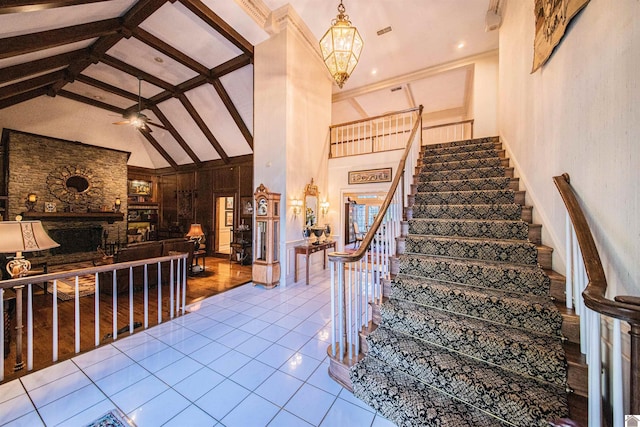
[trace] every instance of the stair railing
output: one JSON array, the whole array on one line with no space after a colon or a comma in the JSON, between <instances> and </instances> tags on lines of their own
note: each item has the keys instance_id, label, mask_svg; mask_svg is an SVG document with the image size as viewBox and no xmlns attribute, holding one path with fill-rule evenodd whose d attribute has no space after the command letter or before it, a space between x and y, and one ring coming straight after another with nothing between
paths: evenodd
<instances>
[{"instance_id":1,"label":"stair railing","mask_svg":"<svg viewBox=\"0 0 640 427\"><path fill-rule=\"evenodd\" d=\"M426 145L440 143L444 142L459 141L473 138L473 133L474 119L466 120L441 124L440 125L426 126L422 128L423 136L423 143Z\"/></svg>"},{"instance_id":2,"label":"stair railing","mask_svg":"<svg viewBox=\"0 0 640 427\"><path fill-rule=\"evenodd\" d=\"M404 196L404 187L403 182L405 174L413 175L413 169L406 169L407 159L411 157L412 149L418 147L413 143L416 139L421 140L417 130L421 127L422 106L413 110L417 116L406 143L403 155L399 162L395 176L378 214L359 246L353 253L335 252L329 254L331 285L331 344L328 349L330 360L329 375L345 387L349 388L348 371L345 367L351 366L358 360L360 352L359 332L367 327L371 318L369 303L381 303L383 294L382 289L383 281L390 278L390 257L396 254L396 238L401 234L401 222L403 218Z\"/></svg>"},{"instance_id":3,"label":"stair railing","mask_svg":"<svg viewBox=\"0 0 640 427\"><path fill-rule=\"evenodd\" d=\"M15 291L15 332L15 359L14 372L21 371L26 365L27 372L34 369L34 348L39 345L34 339L34 286L42 286L45 294L37 298L46 298L49 290L52 301L52 309L50 321L52 326L51 341L44 346L52 346L51 360L56 363L59 358L59 347L62 339L68 349L72 338L75 355L81 352L81 320L87 322L92 316L94 323L94 348L101 345L104 338L100 333L109 330L109 325L104 325L100 317L101 310L112 311L111 339L115 340L125 333L132 334L134 330L134 267L143 267L143 283L135 283L136 287L141 285L143 296L143 321L141 325L146 330L149 326L150 303L148 266L157 265L157 324L163 323L163 307L166 303L169 307L168 315L170 319L185 314L186 306L187 263L188 253L177 253L162 257L111 264L0 281L0 358L4 358L5 346L5 329L8 316L5 316L5 293L9 290ZM58 293L58 282L63 281L74 283L73 301L65 301L74 304L74 336L59 336ZM90 275L95 277L94 307L92 313L80 313L79 277ZM125 299L128 299L128 327L126 331L118 328L118 304L126 304ZM128 270L128 297L123 292L119 299L118 291L117 274L119 270ZM101 288L112 287L112 307L104 307L100 305ZM99 273L111 273L112 283L102 283L99 278ZM161 273L163 264L169 267L169 281L163 280ZM5 360L0 361L0 383L5 377ZM26 348L23 342L24 329L26 329ZM26 298L26 323L24 319L24 307ZM22 357L26 349L26 364ZM44 350L35 350L42 354Z\"/></svg>"},{"instance_id":4,"label":"stair railing","mask_svg":"<svg viewBox=\"0 0 640 427\"><path fill-rule=\"evenodd\" d=\"M335 158L374 153L379 152L404 149L406 141L405 136L410 133L414 123L416 107L406 110L389 113L365 119L348 122L330 126L330 158Z\"/></svg>"},{"instance_id":5,"label":"stair railing","mask_svg":"<svg viewBox=\"0 0 640 427\"><path fill-rule=\"evenodd\" d=\"M602 418L602 398L612 405L613 426L624 426L624 397L623 364L621 338L621 320L630 324L630 394L629 398L631 414L640 414L640 297L628 296L616 296L613 300L606 297L607 283L603 267L591 231L571 185L569 175L565 174L553 178L567 209L566 226L566 303L568 308L575 308L575 312L580 316L581 352L585 354L589 368L588 378L589 386L588 391L589 395L588 412L589 426L601 426ZM611 341L611 384L607 387L602 387L602 349L604 338L601 329L601 315L612 318L613 334Z\"/></svg>"}]
</instances>

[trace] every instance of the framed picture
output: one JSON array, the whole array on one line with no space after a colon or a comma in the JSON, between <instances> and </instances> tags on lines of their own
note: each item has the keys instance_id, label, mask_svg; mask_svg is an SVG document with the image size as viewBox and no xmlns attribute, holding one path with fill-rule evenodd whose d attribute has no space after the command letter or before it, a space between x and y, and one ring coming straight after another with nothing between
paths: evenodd
<instances>
[{"instance_id":1,"label":"framed picture","mask_svg":"<svg viewBox=\"0 0 640 427\"><path fill-rule=\"evenodd\" d=\"M233 211L225 211L225 226L229 227L232 226L233 226Z\"/></svg>"},{"instance_id":2,"label":"framed picture","mask_svg":"<svg viewBox=\"0 0 640 427\"><path fill-rule=\"evenodd\" d=\"M356 171L348 171L348 184L366 184L370 183L391 182L392 178L392 168L379 168L381 169L376 169Z\"/></svg>"},{"instance_id":3,"label":"framed picture","mask_svg":"<svg viewBox=\"0 0 640 427\"><path fill-rule=\"evenodd\" d=\"M226 197L225 200L225 209L228 210L232 210L233 208L234 202L234 198L232 197Z\"/></svg>"},{"instance_id":4,"label":"framed picture","mask_svg":"<svg viewBox=\"0 0 640 427\"><path fill-rule=\"evenodd\" d=\"M147 181L139 180L128 180L128 195L147 196L152 196L152 186L151 182Z\"/></svg>"},{"instance_id":5,"label":"framed picture","mask_svg":"<svg viewBox=\"0 0 640 427\"><path fill-rule=\"evenodd\" d=\"M241 208L241 213L242 215L246 215L248 216L253 214L253 210L252 197L242 197L240 202Z\"/></svg>"}]
</instances>

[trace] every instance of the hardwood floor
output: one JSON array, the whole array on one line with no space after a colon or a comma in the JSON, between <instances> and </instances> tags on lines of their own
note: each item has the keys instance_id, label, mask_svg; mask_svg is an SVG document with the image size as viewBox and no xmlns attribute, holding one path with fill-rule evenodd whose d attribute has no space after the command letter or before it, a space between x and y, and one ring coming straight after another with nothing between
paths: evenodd
<instances>
[{"instance_id":1,"label":"hardwood floor","mask_svg":"<svg viewBox=\"0 0 640 427\"><path fill-rule=\"evenodd\" d=\"M228 259L207 257L205 261L206 270L199 274L188 276L187 285L186 303L189 304L251 281L252 267L229 262ZM33 371L53 365L52 358L53 305L51 293L46 293L35 285L33 298L34 322L34 330ZM74 300L64 301L58 300L59 341L59 361L75 356ZM80 348L82 352L95 348L95 294L80 298ZM99 298L100 330L99 328L100 345L113 342L113 296L102 293ZM31 372L26 369L26 327L23 333L23 358L25 369L13 373L15 362L15 315L13 315L11 350L4 362L5 376L4 382L11 380ZM119 337L129 334L128 326L130 322L129 295L118 295L117 304L117 329L127 328L125 332L119 333ZM144 291L135 291L133 301L133 324L144 324ZM158 325L157 287L149 289L148 297L149 301L148 326ZM163 287L162 321L170 319L168 290ZM23 317L26 322L26 293L25 291ZM142 326L135 329L134 333L144 330Z\"/></svg>"}]
</instances>

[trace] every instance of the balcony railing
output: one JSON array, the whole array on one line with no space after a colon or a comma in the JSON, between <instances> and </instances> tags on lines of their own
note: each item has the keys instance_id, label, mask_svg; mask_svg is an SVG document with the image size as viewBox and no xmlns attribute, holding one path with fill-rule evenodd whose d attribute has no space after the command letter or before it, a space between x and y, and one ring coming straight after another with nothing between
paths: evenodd
<instances>
[{"instance_id":1,"label":"balcony railing","mask_svg":"<svg viewBox=\"0 0 640 427\"><path fill-rule=\"evenodd\" d=\"M335 158L374 153L379 152L404 149L408 136L417 120L422 120L414 114L419 108L410 109L378 116L366 119L330 126L330 158Z\"/></svg>"},{"instance_id":2,"label":"balcony railing","mask_svg":"<svg viewBox=\"0 0 640 427\"><path fill-rule=\"evenodd\" d=\"M24 357L26 352L26 370L34 370L34 353L41 354L51 348L51 362L57 362L61 356L67 358L70 354L61 354L60 347L73 348L71 355L100 346L105 340L104 332L111 331L106 336L110 342L117 339L119 335L134 333L136 316L144 329L185 313L187 273L187 253L183 253L149 259L104 265L87 268L0 281L0 356L5 354L5 328L14 322L7 314L5 300L9 289L15 296L15 334L11 333L13 348L11 352L15 354L14 373L25 368ZM95 288L91 312L81 312L79 285L80 277L93 276ZM60 322L68 318L60 319L61 304L65 304L64 313L71 311L69 305L73 303L73 335L60 335ZM51 315L50 319L34 316L34 288L42 288L44 296L38 295L38 306L47 308L38 313L48 312L47 298L51 298ZM57 285L63 280L67 283L75 283L73 300L59 302ZM35 325L51 325L51 335L48 342L33 339ZM118 271L123 271L128 280L128 293L118 293ZM87 325L93 320L93 343L81 342L81 330L86 340ZM153 269L157 271L157 285L151 285L149 272ZM112 298L100 293L100 288L111 287ZM134 269L142 271L142 280L134 281ZM0 367L0 381L5 380L5 362ZM128 323L123 329L117 326L124 316ZM150 319L153 304L158 319ZM128 318L120 313L128 304ZM105 323L101 317L111 317L111 323ZM39 327L38 334L41 338L44 327ZM100 281L105 277L112 277L110 281ZM151 303L152 298L157 299L157 305ZM26 344L23 338L26 330ZM86 309L88 304L82 304Z\"/></svg>"},{"instance_id":3,"label":"balcony railing","mask_svg":"<svg viewBox=\"0 0 640 427\"><path fill-rule=\"evenodd\" d=\"M448 142L465 140L473 138L473 129L474 121L473 119L467 120L431 126L422 127L423 137L423 145L427 145Z\"/></svg>"}]
</instances>

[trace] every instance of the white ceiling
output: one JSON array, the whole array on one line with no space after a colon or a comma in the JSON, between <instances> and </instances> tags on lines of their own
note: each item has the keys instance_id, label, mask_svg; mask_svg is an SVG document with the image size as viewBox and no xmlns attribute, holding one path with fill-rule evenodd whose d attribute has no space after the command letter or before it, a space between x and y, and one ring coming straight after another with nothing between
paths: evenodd
<instances>
[{"instance_id":1,"label":"white ceiling","mask_svg":"<svg viewBox=\"0 0 640 427\"><path fill-rule=\"evenodd\" d=\"M498 49L498 31L486 32L484 19L490 0L343 0L346 11L365 42L360 62L342 90L334 86L333 122L338 123L405 109L422 104L427 114L448 111L462 116L466 113L473 70L463 59ZM156 104L188 146L189 154L168 130L152 126L152 137L167 155L159 154L142 135L130 126L115 126L111 124L122 119L117 113L81 103L58 94L54 97L43 95L0 109L0 126L30 132L132 151L129 165L153 168L170 167L167 156L179 166L201 161L221 159L220 153L186 108L184 100L169 96ZM138 77L124 72L116 66L122 62L143 71L142 98L151 98L199 76L201 72L180 63L161 51L150 47L134 33L133 37L123 38L106 51L106 58L85 68L74 81L63 86L63 90L125 110L137 106ZM249 63L219 78L220 85L237 113L236 119L213 84L206 83L184 91L184 96L197 112L227 158L253 153L251 143L243 133L242 126L251 134L253 130L253 67ZM244 54L242 50L194 13L187 5L200 1L165 2L139 25L139 29L182 53L208 71ZM202 0L203 4L214 12L251 44L256 46L270 36L244 9L249 4L260 10L275 10L290 3L316 39L320 39L337 13L338 0ZM0 9L0 49L5 38L122 16L138 3L133 0L113 0L33 11ZM24 76L2 83L3 68L92 46L97 37L55 47L21 54L0 56L0 88L13 88ZM128 92L127 98L87 83L94 79ZM143 111L155 123L162 122L148 109ZM375 32L389 26L393 30L379 37ZM30 76L27 80L60 69L56 68ZM34 2L52 5L55 0Z\"/></svg>"}]
</instances>

